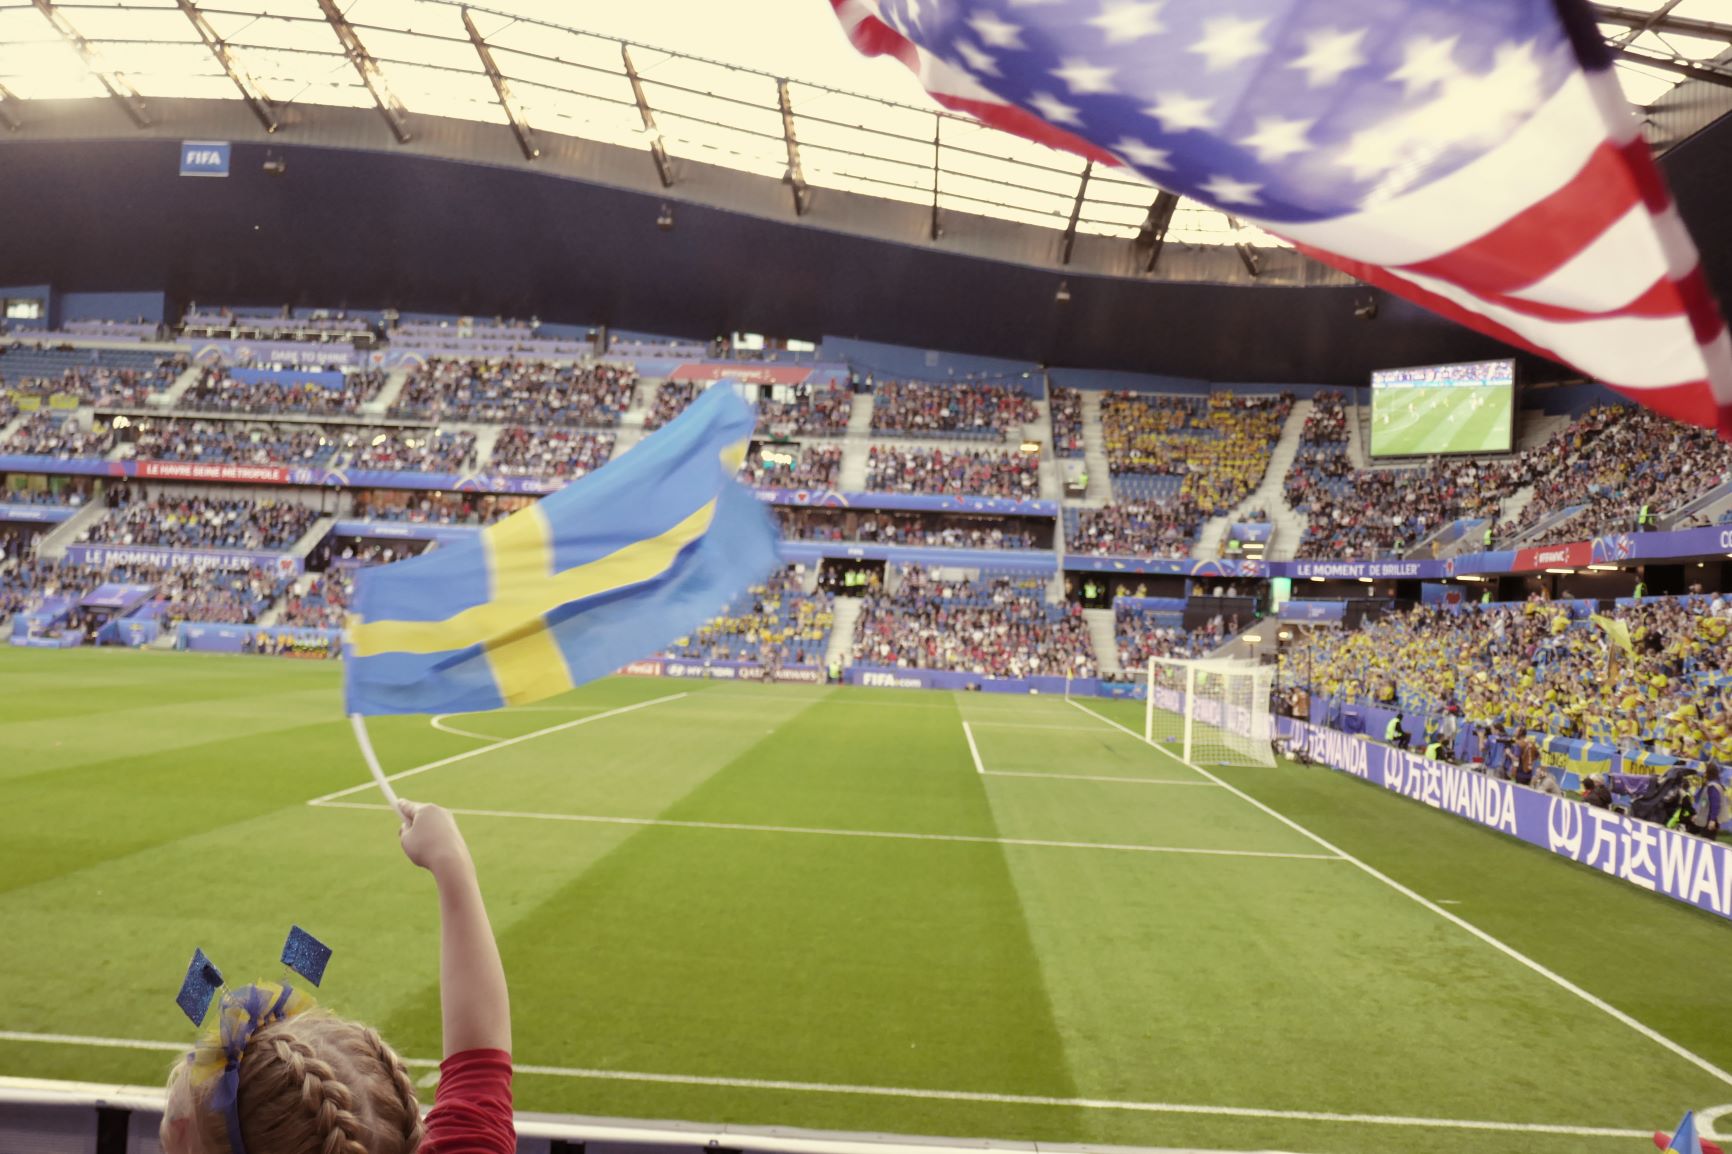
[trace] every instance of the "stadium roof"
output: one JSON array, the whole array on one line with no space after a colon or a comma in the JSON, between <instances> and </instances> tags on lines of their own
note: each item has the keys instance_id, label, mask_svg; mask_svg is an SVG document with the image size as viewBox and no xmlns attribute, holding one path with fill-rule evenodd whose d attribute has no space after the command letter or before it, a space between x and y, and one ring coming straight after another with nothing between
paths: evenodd
<instances>
[{"instance_id":1,"label":"stadium roof","mask_svg":"<svg viewBox=\"0 0 1732 1154\"><path fill-rule=\"evenodd\" d=\"M554 0L498 0L470 7L450 0L212 0L0 0L0 124L29 116L29 101L112 98L141 124L153 98L244 99L270 131L281 108L295 104L379 109L401 141L409 139L417 114L489 123L514 129L526 156L534 156L537 131L654 151L668 184L667 158L690 159L812 188L830 188L958 212L1106 237L1135 238L1150 227L1156 190L1135 174L1087 170L1083 159L1015 138L937 109L900 65L864 60L848 46L823 0L753 0L749 22L736 7L700 0L585 6L591 31L552 21L573 9ZM1732 0L1629 0L1621 6L1597 6L1627 95L1635 105L1653 106L1682 82L1732 88ZM1165 238L1194 245L1279 245L1275 239L1213 210L1183 200L1170 208Z\"/></svg>"}]
</instances>

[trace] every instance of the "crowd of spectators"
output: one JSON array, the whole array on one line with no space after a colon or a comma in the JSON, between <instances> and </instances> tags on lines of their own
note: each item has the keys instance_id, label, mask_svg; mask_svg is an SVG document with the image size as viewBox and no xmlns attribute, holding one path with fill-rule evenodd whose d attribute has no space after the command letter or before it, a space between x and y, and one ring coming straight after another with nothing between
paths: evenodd
<instances>
[{"instance_id":1,"label":"crowd of spectators","mask_svg":"<svg viewBox=\"0 0 1732 1154\"><path fill-rule=\"evenodd\" d=\"M386 375L374 369L343 372L341 387L328 387L313 377L284 371L269 378L242 380L225 367L213 367L206 370L177 400L176 407L184 410L249 414L332 415L355 415L383 389Z\"/></svg>"},{"instance_id":2,"label":"crowd of spectators","mask_svg":"<svg viewBox=\"0 0 1732 1154\"><path fill-rule=\"evenodd\" d=\"M668 651L671 656L696 660L751 661L771 667L823 664L833 623L832 597L826 592L805 593L799 568L787 566L731 602L722 612L688 637L679 639Z\"/></svg>"},{"instance_id":3,"label":"crowd of spectators","mask_svg":"<svg viewBox=\"0 0 1732 1154\"><path fill-rule=\"evenodd\" d=\"M1290 394L1271 396L1216 392L1205 398L1163 396L1126 392L1110 392L1103 394L1102 423L1109 468L1113 475L1179 477L1178 504L1204 518L1223 515L1245 499L1261 482L1294 400Z\"/></svg>"},{"instance_id":4,"label":"crowd of spectators","mask_svg":"<svg viewBox=\"0 0 1732 1154\"><path fill-rule=\"evenodd\" d=\"M135 457L142 460L319 466L328 464L341 449L341 441L317 426L294 424L275 425L246 421L143 417L115 418L116 422L127 422L133 431Z\"/></svg>"},{"instance_id":5,"label":"crowd of spectators","mask_svg":"<svg viewBox=\"0 0 1732 1154\"><path fill-rule=\"evenodd\" d=\"M437 492L407 492L395 490L358 491L354 496L353 513L355 519L436 524L490 524L532 503L535 498L527 496Z\"/></svg>"},{"instance_id":6,"label":"crowd of spectators","mask_svg":"<svg viewBox=\"0 0 1732 1154\"><path fill-rule=\"evenodd\" d=\"M748 455L742 467L741 478L754 487L774 489L810 490L835 490L839 485L844 448L834 445L806 445L771 443L759 443Z\"/></svg>"},{"instance_id":7,"label":"crowd of spectators","mask_svg":"<svg viewBox=\"0 0 1732 1154\"><path fill-rule=\"evenodd\" d=\"M967 382L880 381L875 386L871 428L876 434L914 437L997 440L1021 437L1022 426L1038 420L1037 404L1019 384Z\"/></svg>"},{"instance_id":8,"label":"crowd of spectators","mask_svg":"<svg viewBox=\"0 0 1732 1154\"><path fill-rule=\"evenodd\" d=\"M429 540L417 538L383 539L349 536L326 538L309 556L309 568L338 569L360 568L373 565L388 564L421 554L436 547L437 543Z\"/></svg>"},{"instance_id":9,"label":"crowd of spectators","mask_svg":"<svg viewBox=\"0 0 1732 1154\"><path fill-rule=\"evenodd\" d=\"M1049 605L1045 599L1046 578L1035 576L985 576L972 580L941 580L923 567L903 566L895 592L874 591L863 597L851 651L856 664L956 671L984 676L1093 676L1096 666L1088 630L1080 605Z\"/></svg>"},{"instance_id":10,"label":"crowd of spectators","mask_svg":"<svg viewBox=\"0 0 1732 1154\"><path fill-rule=\"evenodd\" d=\"M656 391L654 404L646 415L644 426L646 432L656 430L670 422L688 407L696 397L703 386L697 382L668 380L663 382Z\"/></svg>"},{"instance_id":11,"label":"crowd of spectators","mask_svg":"<svg viewBox=\"0 0 1732 1154\"><path fill-rule=\"evenodd\" d=\"M30 375L6 374L4 359L0 359L0 394L45 399L55 396L71 396L98 407L124 407L144 405L153 394L169 387L189 363L183 355L160 357L152 368L114 367L100 364L69 366L54 374Z\"/></svg>"},{"instance_id":12,"label":"crowd of spectators","mask_svg":"<svg viewBox=\"0 0 1732 1154\"><path fill-rule=\"evenodd\" d=\"M1499 536L1507 541L1549 515L1577 504L1587 507L1559 527L1563 535L1573 540L1638 530L1641 510L1647 506L1656 517L1732 477L1732 448L1709 430L1682 424L1649 409L1626 405L1597 406L1534 453L1534 495L1519 517L1499 527Z\"/></svg>"},{"instance_id":13,"label":"crowd of spectators","mask_svg":"<svg viewBox=\"0 0 1732 1154\"><path fill-rule=\"evenodd\" d=\"M486 464L486 471L498 475L566 479L579 478L603 466L611 459L615 445L615 434L609 433L579 432L561 429L532 429L522 426L510 426L500 432Z\"/></svg>"},{"instance_id":14,"label":"crowd of spectators","mask_svg":"<svg viewBox=\"0 0 1732 1154\"><path fill-rule=\"evenodd\" d=\"M1205 656L1238 629L1236 619L1230 624L1222 615L1217 614L1192 631L1184 628L1182 611L1152 610L1120 598L1114 604L1115 632L1121 669L1135 677L1138 672L1145 670L1151 658L1195 658Z\"/></svg>"},{"instance_id":15,"label":"crowd of spectators","mask_svg":"<svg viewBox=\"0 0 1732 1154\"><path fill-rule=\"evenodd\" d=\"M169 630L181 622L232 624L254 624L273 602L289 588L294 576L256 567L246 571L211 571L182 567L161 570L147 583L156 585L155 603L164 628Z\"/></svg>"},{"instance_id":16,"label":"crowd of spectators","mask_svg":"<svg viewBox=\"0 0 1732 1154\"><path fill-rule=\"evenodd\" d=\"M897 447L872 445L868 454L866 487L870 491L878 492L1033 499L1040 498L1039 454L1016 451Z\"/></svg>"},{"instance_id":17,"label":"crowd of spectators","mask_svg":"<svg viewBox=\"0 0 1732 1154\"><path fill-rule=\"evenodd\" d=\"M626 365L602 364L575 366L516 360L470 360L433 358L412 372L389 412L394 416L416 419L577 428L618 426L621 414L633 404L637 380L634 368Z\"/></svg>"},{"instance_id":18,"label":"crowd of spectators","mask_svg":"<svg viewBox=\"0 0 1732 1154\"><path fill-rule=\"evenodd\" d=\"M97 422L87 427L76 414L59 411L40 411L30 414L5 441L4 451L12 454L56 457L62 459L82 457L103 457L115 447L114 431L107 422Z\"/></svg>"},{"instance_id":19,"label":"crowd of spectators","mask_svg":"<svg viewBox=\"0 0 1732 1154\"><path fill-rule=\"evenodd\" d=\"M767 389L758 401L757 429L759 433L785 437L802 435L839 436L847 431L853 407L853 392L846 382L823 384L782 386L794 394L788 399L776 399Z\"/></svg>"},{"instance_id":20,"label":"crowd of spectators","mask_svg":"<svg viewBox=\"0 0 1732 1154\"><path fill-rule=\"evenodd\" d=\"M1610 615L1628 628L1631 652L1612 642L1607 633L1563 602L1534 601L1461 609L1427 606L1385 616L1354 631L1313 630L1285 657L1284 680L1299 681L1309 673L1312 692L1342 703L1365 702L1438 717L1454 712L1467 722L1560 737L1591 739L1616 746L1627 754L1648 752L1696 760L1732 761L1732 645L1732 606L1724 595L1652 599L1614 609Z\"/></svg>"},{"instance_id":21,"label":"crowd of spectators","mask_svg":"<svg viewBox=\"0 0 1732 1154\"><path fill-rule=\"evenodd\" d=\"M1049 392L1049 405L1055 454L1060 457L1081 458L1085 451L1081 394L1077 390L1054 385Z\"/></svg>"},{"instance_id":22,"label":"crowd of spectators","mask_svg":"<svg viewBox=\"0 0 1732 1154\"><path fill-rule=\"evenodd\" d=\"M78 541L91 544L188 548L277 550L289 547L309 530L319 514L310 507L291 502L162 494L153 498L117 487L108 496L115 507L84 530Z\"/></svg>"},{"instance_id":23,"label":"crowd of spectators","mask_svg":"<svg viewBox=\"0 0 1732 1154\"><path fill-rule=\"evenodd\" d=\"M0 504L80 507L91 499L95 492L96 482L94 478L81 476L42 477L37 484L23 483L0 487Z\"/></svg>"},{"instance_id":24,"label":"crowd of spectators","mask_svg":"<svg viewBox=\"0 0 1732 1154\"><path fill-rule=\"evenodd\" d=\"M333 570L313 576L304 591L285 595L275 624L286 627L313 628L341 628L352 594L352 577L340 570Z\"/></svg>"},{"instance_id":25,"label":"crowd of spectators","mask_svg":"<svg viewBox=\"0 0 1732 1154\"><path fill-rule=\"evenodd\" d=\"M776 513L784 537L791 540L844 541L886 545L1013 550L1044 548L1031 529L1016 527L1027 519L984 518L938 513L777 506Z\"/></svg>"},{"instance_id":26,"label":"crowd of spectators","mask_svg":"<svg viewBox=\"0 0 1732 1154\"><path fill-rule=\"evenodd\" d=\"M1193 502L1181 497L1178 501L1165 504L1135 502L1077 509L1074 525L1067 525L1066 551L1073 553L1102 556L1132 556L1175 559L1189 557L1195 536L1205 515Z\"/></svg>"},{"instance_id":27,"label":"crowd of spectators","mask_svg":"<svg viewBox=\"0 0 1732 1154\"><path fill-rule=\"evenodd\" d=\"M333 429L348 453L350 466L356 469L432 473L471 473L477 468L477 438L474 432L438 429L395 428Z\"/></svg>"}]
</instances>

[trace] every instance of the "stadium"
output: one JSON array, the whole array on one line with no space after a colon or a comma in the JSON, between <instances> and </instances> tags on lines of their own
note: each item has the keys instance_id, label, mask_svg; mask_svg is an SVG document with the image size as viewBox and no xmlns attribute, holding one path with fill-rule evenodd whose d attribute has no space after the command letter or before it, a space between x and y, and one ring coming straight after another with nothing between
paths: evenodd
<instances>
[{"instance_id":1,"label":"stadium","mask_svg":"<svg viewBox=\"0 0 1732 1154\"><path fill-rule=\"evenodd\" d=\"M1732 10L1724 0L1479 0L1465 5L1165 4L1136 0L821 0L580 6L517 0L0 0L0 817L0 1151L35 1154L946 1153L984 1149L1323 1154L1716 1150L1732 1137L1732 441L1732 357L1714 299L1732 303ZM1580 96L1595 137L1570 161L1554 109ZM1172 42L1157 91L1139 94L1131 62ZM1536 203L1479 212L1532 179ZM1147 104L1132 134L1113 102Z\"/></svg>"}]
</instances>

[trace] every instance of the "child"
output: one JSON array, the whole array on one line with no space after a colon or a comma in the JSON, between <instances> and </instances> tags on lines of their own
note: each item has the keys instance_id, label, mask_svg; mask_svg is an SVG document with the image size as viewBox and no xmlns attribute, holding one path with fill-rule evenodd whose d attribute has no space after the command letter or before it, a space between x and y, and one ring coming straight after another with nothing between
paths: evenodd
<instances>
[{"instance_id":1,"label":"child","mask_svg":"<svg viewBox=\"0 0 1732 1154\"><path fill-rule=\"evenodd\" d=\"M407 858L433 874L439 895L441 928L440 973L444 1054L434 1107L423 1126L412 1080L400 1059L373 1028L314 1009L298 1013L288 995L275 999L288 1013L257 1015L241 1046L233 1094L223 1094L225 1078L195 1079L194 1062L180 1061L171 1076L160 1140L166 1154L513 1154L516 1145L511 1102L510 1020L507 986L469 852L451 814L438 806L402 801L400 839ZM274 995L276 987L254 987Z\"/></svg>"}]
</instances>

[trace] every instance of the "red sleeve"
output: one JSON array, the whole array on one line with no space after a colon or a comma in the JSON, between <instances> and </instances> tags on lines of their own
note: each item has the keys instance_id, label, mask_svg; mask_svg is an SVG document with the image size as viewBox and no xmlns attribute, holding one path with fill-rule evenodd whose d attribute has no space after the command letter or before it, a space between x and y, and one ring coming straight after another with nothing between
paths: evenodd
<instances>
[{"instance_id":1,"label":"red sleeve","mask_svg":"<svg viewBox=\"0 0 1732 1154\"><path fill-rule=\"evenodd\" d=\"M420 1154L514 1154L516 1146L511 1093L512 1069L510 1055L503 1050L479 1049L454 1054L442 1061L433 1109L428 1118Z\"/></svg>"}]
</instances>

